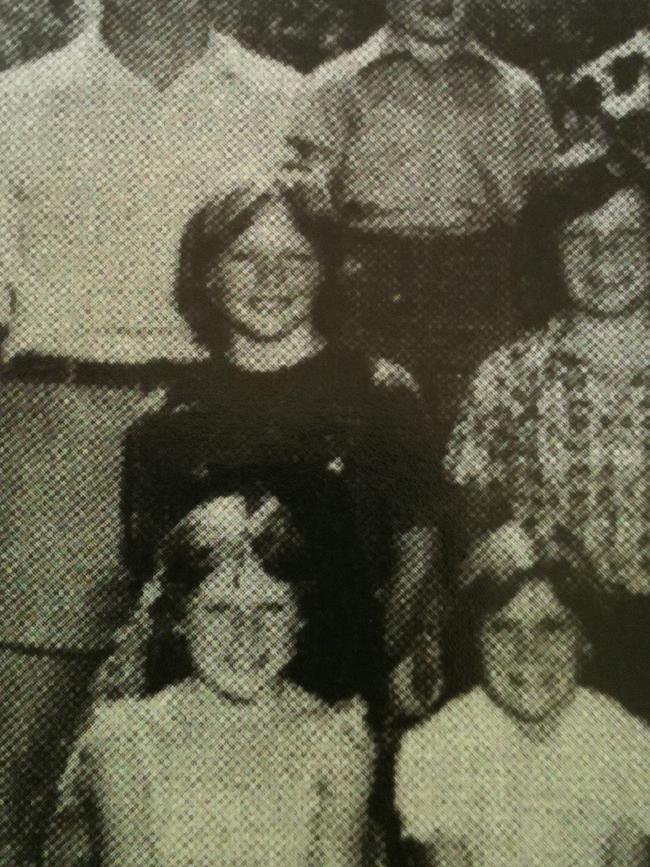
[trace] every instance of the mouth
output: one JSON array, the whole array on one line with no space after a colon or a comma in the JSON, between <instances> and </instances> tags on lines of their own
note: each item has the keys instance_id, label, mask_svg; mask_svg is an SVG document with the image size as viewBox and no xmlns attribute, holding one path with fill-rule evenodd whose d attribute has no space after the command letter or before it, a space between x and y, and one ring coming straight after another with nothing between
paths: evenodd
<instances>
[{"instance_id":1,"label":"mouth","mask_svg":"<svg viewBox=\"0 0 650 867\"><path fill-rule=\"evenodd\" d=\"M453 16L453 0L429 0L429 2L425 1L422 5L422 13L428 17L449 18Z\"/></svg>"},{"instance_id":2,"label":"mouth","mask_svg":"<svg viewBox=\"0 0 650 867\"><path fill-rule=\"evenodd\" d=\"M293 297L289 296L279 296L270 298L265 296L255 296L249 300L249 306L251 310L258 314L283 312L290 308L294 301Z\"/></svg>"},{"instance_id":3,"label":"mouth","mask_svg":"<svg viewBox=\"0 0 650 867\"><path fill-rule=\"evenodd\" d=\"M547 689L551 684L552 680L552 676L541 677L528 675L520 673L513 673L509 675L509 681L513 687L520 691L534 689Z\"/></svg>"}]
</instances>

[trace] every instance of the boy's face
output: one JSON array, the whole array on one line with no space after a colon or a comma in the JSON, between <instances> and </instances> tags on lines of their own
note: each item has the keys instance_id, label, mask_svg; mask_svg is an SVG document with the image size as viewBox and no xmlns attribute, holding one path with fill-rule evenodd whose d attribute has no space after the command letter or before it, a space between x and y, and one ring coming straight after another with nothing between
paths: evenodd
<instances>
[{"instance_id":1,"label":"boy's face","mask_svg":"<svg viewBox=\"0 0 650 867\"><path fill-rule=\"evenodd\" d=\"M515 718L529 722L540 722L570 701L576 689L584 640L580 626L571 611L559 602L550 584L542 580L531 580L522 586L514 598L498 611L487 616L481 629L480 641L484 678L487 691L502 709Z\"/></svg>"},{"instance_id":2,"label":"boy's face","mask_svg":"<svg viewBox=\"0 0 650 867\"><path fill-rule=\"evenodd\" d=\"M422 40L434 42L446 40L455 31L463 14L464 0L387 0L387 10L390 21L394 27Z\"/></svg>"},{"instance_id":3,"label":"boy's face","mask_svg":"<svg viewBox=\"0 0 650 867\"><path fill-rule=\"evenodd\" d=\"M204 580L190 601L183 626L195 671L207 686L235 700L252 701L274 684L295 653L295 641L300 624L296 601L290 586L269 576L259 562L250 552L242 556L230 557L213 573Z\"/></svg>"}]
</instances>

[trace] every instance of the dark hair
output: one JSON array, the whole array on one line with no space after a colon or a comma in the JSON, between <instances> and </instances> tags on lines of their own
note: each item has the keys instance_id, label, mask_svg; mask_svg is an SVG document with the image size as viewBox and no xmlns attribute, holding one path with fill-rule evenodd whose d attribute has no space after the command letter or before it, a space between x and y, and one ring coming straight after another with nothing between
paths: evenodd
<instances>
[{"instance_id":1,"label":"dark hair","mask_svg":"<svg viewBox=\"0 0 650 867\"><path fill-rule=\"evenodd\" d=\"M146 679L149 690L154 692L166 685L184 679L192 673L192 664L185 639L177 633L176 627L184 616L188 600L219 563L234 555L243 543L249 545L267 573L279 581L291 585L302 619L307 622L312 618L315 567L312 551L297 528L287 507L269 494L254 493L216 498L197 507L178 523L166 537L160 549L158 578L162 592L150 609L153 625L150 645L147 655ZM201 516L220 505L242 500L248 517L255 516L267 505L269 514L253 528L225 521L219 526L206 526Z\"/></svg>"},{"instance_id":2,"label":"dark hair","mask_svg":"<svg viewBox=\"0 0 650 867\"><path fill-rule=\"evenodd\" d=\"M577 621L588 644L596 644L603 628L605 614L603 593L599 592L597 571L577 540L561 527L555 529L555 541L560 540L560 545L556 544L546 552L542 552L532 567L512 570L508 575L496 574L488 568L479 572L471 582L459 590L448 624L448 643L449 660L456 688L462 690L476 685L481 679L480 633L487 617L499 611L509 603L528 582L535 581L545 582L550 586L559 602L570 611Z\"/></svg>"},{"instance_id":3,"label":"dark hair","mask_svg":"<svg viewBox=\"0 0 650 867\"><path fill-rule=\"evenodd\" d=\"M315 312L316 326L326 338L336 327L334 322L338 307L334 296L340 253L336 230L330 221L309 216L297 204L293 195L274 184L263 187L252 183L235 189L224 197L210 199L189 221L182 236L175 288L175 297L177 308L190 327L196 339L213 354L225 352L231 328L225 317L211 297L207 287L210 271L242 233L252 225L262 210L270 204L278 202L285 206L298 229L312 245L324 269L324 279L317 298Z\"/></svg>"},{"instance_id":4,"label":"dark hair","mask_svg":"<svg viewBox=\"0 0 650 867\"><path fill-rule=\"evenodd\" d=\"M622 190L637 188L647 202L650 184L647 174L629 160L614 167L610 153L600 158L574 166L561 167L537 180L522 214L516 231L514 261L516 278L520 289L520 301L523 315L527 325L536 327L545 325L551 317L560 314L570 306L569 298L563 274L559 243L560 230L580 216L596 211Z\"/></svg>"}]
</instances>

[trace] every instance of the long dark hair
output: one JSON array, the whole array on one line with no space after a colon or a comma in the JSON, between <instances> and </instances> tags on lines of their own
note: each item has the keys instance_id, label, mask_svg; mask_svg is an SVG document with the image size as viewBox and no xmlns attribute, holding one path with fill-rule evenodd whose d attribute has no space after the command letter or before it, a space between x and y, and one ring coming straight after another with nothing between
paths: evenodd
<instances>
[{"instance_id":1,"label":"long dark hair","mask_svg":"<svg viewBox=\"0 0 650 867\"><path fill-rule=\"evenodd\" d=\"M480 643L480 633L487 617L499 611L509 603L528 582L541 581L547 583L560 603L570 611L578 622L587 645L597 645L605 622L604 592L600 591L597 570L578 539L562 526L556 526L548 540L538 545L537 557L534 563L504 572L488 565L481 569L480 564L469 582L461 582L447 624L447 665L453 673L454 691L463 691L479 684L482 674Z\"/></svg>"}]
</instances>

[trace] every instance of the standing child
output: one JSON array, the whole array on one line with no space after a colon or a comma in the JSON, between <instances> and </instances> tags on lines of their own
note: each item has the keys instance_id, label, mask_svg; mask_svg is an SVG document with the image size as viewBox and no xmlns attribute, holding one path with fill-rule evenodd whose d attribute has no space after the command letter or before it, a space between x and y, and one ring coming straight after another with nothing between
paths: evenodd
<instances>
[{"instance_id":1,"label":"standing child","mask_svg":"<svg viewBox=\"0 0 650 867\"><path fill-rule=\"evenodd\" d=\"M285 509L271 496L252 498L236 494L202 504L179 523L164 542L157 576L148 588L126 646L117 649L122 687L130 685L132 696L98 706L93 721L77 743L66 772L45 860L47 867L203 867L212 864L245 867L355 867L360 864L367 796L372 769L371 747L359 701L330 709L284 677L310 606L311 555Z\"/></svg>"},{"instance_id":2,"label":"standing child","mask_svg":"<svg viewBox=\"0 0 650 867\"><path fill-rule=\"evenodd\" d=\"M387 4L389 24L359 50L317 71L299 103L289 137L295 156L294 167L308 212L329 215L344 231L346 253L343 263L346 339L398 360L419 376L424 387L441 395L436 418L442 434L451 422L463 379L484 356L516 332L517 320L509 271L512 229L533 175L550 163L557 144L540 88L526 73L498 59L474 41L468 31L464 0L391 0Z\"/></svg>"},{"instance_id":3,"label":"standing child","mask_svg":"<svg viewBox=\"0 0 650 867\"><path fill-rule=\"evenodd\" d=\"M129 563L137 583L151 575L151 557L166 530L202 499L252 484L262 484L292 503L303 532L318 548L328 576L321 583L320 613L310 632L310 651L301 656L303 683L330 701L361 692L377 711L383 702L389 668L409 650L414 631L424 627L420 613L424 596L435 602L437 586L432 583L431 470L426 420L413 386L405 373L342 348L334 338L331 286L337 244L318 222L299 214L289 194L272 184L235 189L225 200L210 202L189 224L182 245L177 290L178 307L211 359L170 396L166 406L133 429L127 443L125 501Z\"/></svg>"},{"instance_id":4,"label":"standing child","mask_svg":"<svg viewBox=\"0 0 650 867\"><path fill-rule=\"evenodd\" d=\"M590 651L589 636L597 616L593 587L577 557L551 545L539 555L519 525L509 523L474 548L466 565L459 606L462 616L457 653L467 639L469 651L462 659L480 683L405 737L397 765L397 798L405 835L421 850L425 863L454 867L571 867L642 867L647 864L650 829L650 730L610 698L579 686L583 664Z\"/></svg>"}]
</instances>

